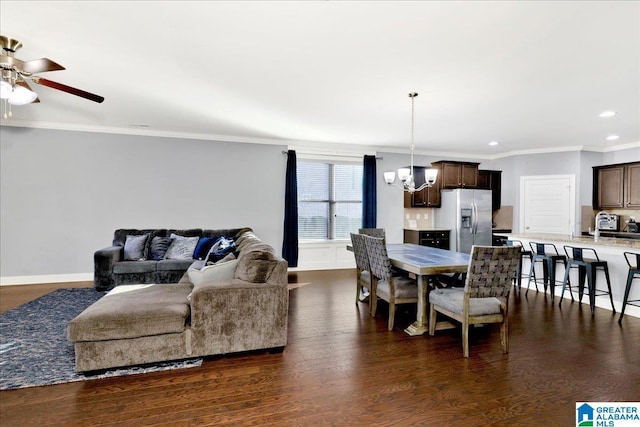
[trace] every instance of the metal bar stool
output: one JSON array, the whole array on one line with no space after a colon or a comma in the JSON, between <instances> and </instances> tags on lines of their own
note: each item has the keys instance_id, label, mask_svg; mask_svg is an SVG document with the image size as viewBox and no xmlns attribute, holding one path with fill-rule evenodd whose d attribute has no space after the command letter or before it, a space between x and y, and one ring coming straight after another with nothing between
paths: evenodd
<instances>
[{"instance_id":1,"label":"metal bar stool","mask_svg":"<svg viewBox=\"0 0 640 427\"><path fill-rule=\"evenodd\" d=\"M534 280L534 283L538 292L537 280L535 276L535 262L542 262L544 291L547 292L547 287L550 286L551 298L553 302L555 291L556 281L556 269L557 263L562 263L562 265L566 267L566 256L559 254L555 245L551 243L546 243L530 242L529 244L531 248L531 265L529 275L528 287L533 276ZM526 295L527 294L529 289L527 289Z\"/></svg>"},{"instance_id":2,"label":"metal bar stool","mask_svg":"<svg viewBox=\"0 0 640 427\"><path fill-rule=\"evenodd\" d=\"M629 267L625 291L621 313L618 322L620 325L624 314L625 308L627 304L634 305L632 306L640 307L640 299L634 300L628 300L632 282L635 278L640 278L640 253L624 252L625 259Z\"/></svg>"},{"instance_id":3,"label":"metal bar stool","mask_svg":"<svg viewBox=\"0 0 640 427\"><path fill-rule=\"evenodd\" d=\"M574 300L571 291L572 287L569 282L569 276L571 268L577 267L579 275L578 286L579 302L581 302L584 292L584 284L586 275L589 297L589 299L592 315L594 314L595 306L595 296L609 295L613 313L616 312L613 302L607 261L600 260L595 249L570 246L564 246L564 250L567 256L567 260L560 303L561 304L564 293L566 287L568 286L572 301ZM605 275L608 291L597 289L596 282L597 269L602 269ZM594 258L585 258L585 252Z\"/></svg>"},{"instance_id":4,"label":"metal bar stool","mask_svg":"<svg viewBox=\"0 0 640 427\"><path fill-rule=\"evenodd\" d=\"M531 263L532 261L532 252L529 250L525 250L524 246L521 240L510 239L506 241L506 246L515 246L520 248L520 253L519 260L516 271L516 276L514 280L515 289L519 292L521 292L521 285L523 276L528 279L529 275L523 275L522 272L523 258L527 257ZM533 272L534 281L535 283L535 269Z\"/></svg>"}]
</instances>

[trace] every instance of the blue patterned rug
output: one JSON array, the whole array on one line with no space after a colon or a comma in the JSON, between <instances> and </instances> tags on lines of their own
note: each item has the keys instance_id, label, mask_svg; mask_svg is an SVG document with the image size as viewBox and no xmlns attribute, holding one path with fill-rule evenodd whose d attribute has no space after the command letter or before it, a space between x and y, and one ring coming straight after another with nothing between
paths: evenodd
<instances>
[{"instance_id":1,"label":"blue patterned rug","mask_svg":"<svg viewBox=\"0 0 640 427\"><path fill-rule=\"evenodd\" d=\"M66 324L91 304L101 298L105 293L96 291L92 288L74 288L72 289L60 289L0 315L0 390L12 389L120 376L174 369L193 367L202 365L202 359L193 359L176 362L161 363L130 368L109 370L96 375L85 375L76 373L74 369L74 348L66 340Z\"/></svg>"}]
</instances>

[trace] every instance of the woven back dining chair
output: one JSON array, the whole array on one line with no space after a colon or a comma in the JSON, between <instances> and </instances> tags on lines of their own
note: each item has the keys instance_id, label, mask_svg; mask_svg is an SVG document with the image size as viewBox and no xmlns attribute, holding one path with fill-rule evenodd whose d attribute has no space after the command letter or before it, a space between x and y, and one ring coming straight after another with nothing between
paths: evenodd
<instances>
[{"instance_id":1,"label":"woven back dining chair","mask_svg":"<svg viewBox=\"0 0 640 427\"><path fill-rule=\"evenodd\" d=\"M514 276L515 277L520 257L520 248L514 247L473 246L467 273L464 289L458 288L437 289L430 292L429 301L431 303L429 321L429 334L433 336L437 327L437 312L462 324L462 340L464 357L469 357L469 326L477 324L500 323L501 341L502 348L504 353L508 353L508 299Z\"/></svg>"},{"instance_id":2,"label":"woven back dining chair","mask_svg":"<svg viewBox=\"0 0 640 427\"><path fill-rule=\"evenodd\" d=\"M370 270L372 277L372 287L370 295L370 305L371 315L375 316L377 308L377 297L389 303L389 309L388 330L393 330L396 304L417 303L418 299L418 287L416 281L406 276L401 275L392 269L387 250L383 238L379 238L368 236L364 236L366 246L370 264Z\"/></svg>"},{"instance_id":3,"label":"woven back dining chair","mask_svg":"<svg viewBox=\"0 0 640 427\"><path fill-rule=\"evenodd\" d=\"M360 301L365 299L361 297L366 294L370 295L372 285L371 281L370 266L369 260L365 243L365 235L350 233L353 251L356 263L356 305Z\"/></svg>"}]
</instances>

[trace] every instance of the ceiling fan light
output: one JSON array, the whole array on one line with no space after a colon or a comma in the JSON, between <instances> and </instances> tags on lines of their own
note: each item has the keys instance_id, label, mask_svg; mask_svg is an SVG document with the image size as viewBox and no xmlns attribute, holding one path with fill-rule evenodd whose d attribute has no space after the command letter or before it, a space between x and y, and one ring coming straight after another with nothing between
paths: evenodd
<instances>
[{"instance_id":1,"label":"ceiling fan light","mask_svg":"<svg viewBox=\"0 0 640 427\"><path fill-rule=\"evenodd\" d=\"M13 105L24 105L32 102L36 100L37 94L34 92L21 86L17 85L13 87L13 91L8 99L8 102Z\"/></svg>"},{"instance_id":2,"label":"ceiling fan light","mask_svg":"<svg viewBox=\"0 0 640 427\"><path fill-rule=\"evenodd\" d=\"M0 84L0 99L8 99L11 95L12 89L11 84L1 79Z\"/></svg>"}]
</instances>

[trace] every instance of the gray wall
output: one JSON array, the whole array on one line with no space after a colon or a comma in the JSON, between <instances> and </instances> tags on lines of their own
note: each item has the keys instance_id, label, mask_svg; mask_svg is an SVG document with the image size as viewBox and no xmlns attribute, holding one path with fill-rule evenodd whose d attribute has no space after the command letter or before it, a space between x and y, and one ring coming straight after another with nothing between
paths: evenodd
<instances>
[{"instance_id":1,"label":"gray wall","mask_svg":"<svg viewBox=\"0 0 640 427\"><path fill-rule=\"evenodd\" d=\"M220 228L250 226L266 242L280 252L282 245L286 156L281 153L285 146L234 143L184 139L6 127L0 129L1 150L0 155L0 277L91 273L93 269L93 251L110 245L115 228Z\"/></svg>"}]
</instances>

